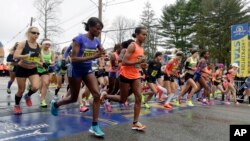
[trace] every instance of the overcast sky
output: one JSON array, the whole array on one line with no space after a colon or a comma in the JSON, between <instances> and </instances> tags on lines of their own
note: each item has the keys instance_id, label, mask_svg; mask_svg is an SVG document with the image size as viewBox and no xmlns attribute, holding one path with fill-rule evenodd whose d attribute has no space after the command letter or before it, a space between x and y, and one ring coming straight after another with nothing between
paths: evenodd
<instances>
[{"instance_id":1,"label":"overcast sky","mask_svg":"<svg viewBox=\"0 0 250 141\"><path fill-rule=\"evenodd\" d=\"M38 13L34 6L34 0L0 0L0 7L1 11L0 18L0 40L3 44L6 51L12 46L13 46L16 41L20 41L25 39L25 33L27 26L30 22L30 17L37 17ZM81 21L87 21L88 18L92 16L98 16L98 11L96 5L92 2L98 3L98 0L85 0L66 0L59 6L58 16L62 24L60 25L64 32L61 34L56 42L59 43L70 40L79 33L84 32L83 24L82 26ZM115 17L122 15L135 20L139 22L142 11L144 6L147 1L151 3L154 11L155 11L156 17L160 17L162 13L162 9L164 5L174 4L175 0L103 0L103 3L113 4L117 3L126 2L121 4L104 7L103 12L103 22L105 27L103 30L110 29ZM111 46L111 40L107 35L104 43L104 47ZM34 26L38 26L38 22L34 22ZM68 45L67 44L61 44L61 47Z\"/></svg>"}]
</instances>

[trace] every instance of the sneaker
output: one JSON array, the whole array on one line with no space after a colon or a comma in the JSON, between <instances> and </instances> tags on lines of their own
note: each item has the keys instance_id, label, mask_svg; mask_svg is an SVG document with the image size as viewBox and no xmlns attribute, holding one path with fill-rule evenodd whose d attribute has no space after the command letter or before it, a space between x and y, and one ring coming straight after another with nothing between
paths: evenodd
<instances>
[{"instance_id":1,"label":"sneaker","mask_svg":"<svg viewBox=\"0 0 250 141\"><path fill-rule=\"evenodd\" d=\"M229 105L231 104L229 101L225 101L224 104Z\"/></svg>"},{"instance_id":2,"label":"sneaker","mask_svg":"<svg viewBox=\"0 0 250 141\"><path fill-rule=\"evenodd\" d=\"M55 100L52 100L50 104L50 111L52 115L57 116L58 116L58 111L59 109L54 106L55 102Z\"/></svg>"},{"instance_id":3,"label":"sneaker","mask_svg":"<svg viewBox=\"0 0 250 141\"><path fill-rule=\"evenodd\" d=\"M208 105L209 104L207 100L208 99L203 99L202 102L203 105Z\"/></svg>"},{"instance_id":4,"label":"sneaker","mask_svg":"<svg viewBox=\"0 0 250 141\"><path fill-rule=\"evenodd\" d=\"M43 108L47 108L47 104L45 99L41 101L41 107Z\"/></svg>"},{"instance_id":5,"label":"sneaker","mask_svg":"<svg viewBox=\"0 0 250 141\"><path fill-rule=\"evenodd\" d=\"M103 131L100 129L99 125L95 125L97 126L92 126L90 127L89 132L95 135L96 136L101 137L105 135Z\"/></svg>"},{"instance_id":6,"label":"sneaker","mask_svg":"<svg viewBox=\"0 0 250 141\"><path fill-rule=\"evenodd\" d=\"M19 105L15 105L13 111L15 115L19 115L22 114L22 111L20 106Z\"/></svg>"},{"instance_id":7,"label":"sneaker","mask_svg":"<svg viewBox=\"0 0 250 141\"><path fill-rule=\"evenodd\" d=\"M107 100L105 100L104 105L105 108L107 112L111 112L112 110L110 102Z\"/></svg>"},{"instance_id":8,"label":"sneaker","mask_svg":"<svg viewBox=\"0 0 250 141\"><path fill-rule=\"evenodd\" d=\"M238 101L234 103L237 105L241 105L240 104Z\"/></svg>"},{"instance_id":9,"label":"sneaker","mask_svg":"<svg viewBox=\"0 0 250 141\"><path fill-rule=\"evenodd\" d=\"M136 122L136 123L132 125L132 129L135 130L143 130L147 127L146 126L141 124L140 122Z\"/></svg>"},{"instance_id":10,"label":"sneaker","mask_svg":"<svg viewBox=\"0 0 250 141\"><path fill-rule=\"evenodd\" d=\"M177 106L178 106L179 108L180 104L178 100L176 101L171 103L172 105Z\"/></svg>"},{"instance_id":11,"label":"sneaker","mask_svg":"<svg viewBox=\"0 0 250 141\"><path fill-rule=\"evenodd\" d=\"M103 103L103 101L104 101L107 94L107 92L106 91L102 91L101 94L100 98L100 102Z\"/></svg>"},{"instance_id":12,"label":"sneaker","mask_svg":"<svg viewBox=\"0 0 250 141\"><path fill-rule=\"evenodd\" d=\"M145 102L144 104L143 104L146 109L150 109L150 105L149 104Z\"/></svg>"},{"instance_id":13,"label":"sneaker","mask_svg":"<svg viewBox=\"0 0 250 141\"><path fill-rule=\"evenodd\" d=\"M58 95L54 95L54 99L55 101L59 100L59 96Z\"/></svg>"},{"instance_id":14,"label":"sneaker","mask_svg":"<svg viewBox=\"0 0 250 141\"><path fill-rule=\"evenodd\" d=\"M89 110L88 107L87 107L83 105L81 106L80 107L80 112L87 112Z\"/></svg>"},{"instance_id":15,"label":"sneaker","mask_svg":"<svg viewBox=\"0 0 250 141\"><path fill-rule=\"evenodd\" d=\"M165 108L169 109L173 109L173 108L169 103L165 103L164 106Z\"/></svg>"},{"instance_id":16,"label":"sneaker","mask_svg":"<svg viewBox=\"0 0 250 141\"><path fill-rule=\"evenodd\" d=\"M11 94L11 91L8 87L7 89L7 93L10 94Z\"/></svg>"},{"instance_id":17,"label":"sneaker","mask_svg":"<svg viewBox=\"0 0 250 141\"><path fill-rule=\"evenodd\" d=\"M126 102L124 104L125 108L129 109L127 108L129 108L129 103L127 99Z\"/></svg>"},{"instance_id":18,"label":"sneaker","mask_svg":"<svg viewBox=\"0 0 250 141\"><path fill-rule=\"evenodd\" d=\"M187 105L193 107L194 105L191 100L187 100L186 103Z\"/></svg>"},{"instance_id":19,"label":"sneaker","mask_svg":"<svg viewBox=\"0 0 250 141\"><path fill-rule=\"evenodd\" d=\"M144 103L145 101L145 97L142 93L141 95L141 102Z\"/></svg>"},{"instance_id":20,"label":"sneaker","mask_svg":"<svg viewBox=\"0 0 250 141\"><path fill-rule=\"evenodd\" d=\"M30 107L32 106L32 102L30 96L29 97L27 93L24 97L26 102L26 104L29 108Z\"/></svg>"},{"instance_id":21,"label":"sneaker","mask_svg":"<svg viewBox=\"0 0 250 141\"><path fill-rule=\"evenodd\" d=\"M86 106L90 106L90 101L89 100L85 100L85 104Z\"/></svg>"}]
</instances>

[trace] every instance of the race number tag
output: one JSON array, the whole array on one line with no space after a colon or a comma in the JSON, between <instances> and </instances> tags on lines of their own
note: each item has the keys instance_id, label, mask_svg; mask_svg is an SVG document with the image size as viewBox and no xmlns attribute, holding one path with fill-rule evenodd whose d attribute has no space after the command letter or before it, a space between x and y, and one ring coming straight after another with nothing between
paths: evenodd
<instances>
[{"instance_id":1,"label":"race number tag","mask_svg":"<svg viewBox=\"0 0 250 141\"><path fill-rule=\"evenodd\" d=\"M96 54L96 50L86 49L85 48L83 55L83 57L87 57L94 56Z\"/></svg>"}]
</instances>

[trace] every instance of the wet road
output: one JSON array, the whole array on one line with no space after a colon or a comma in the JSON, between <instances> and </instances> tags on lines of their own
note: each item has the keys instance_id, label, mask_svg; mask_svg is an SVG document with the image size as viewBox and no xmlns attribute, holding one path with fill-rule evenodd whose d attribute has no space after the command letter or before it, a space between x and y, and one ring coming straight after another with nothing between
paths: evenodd
<instances>
[{"instance_id":1,"label":"wet road","mask_svg":"<svg viewBox=\"0 0 250 141\"><path fill-rule=\"evenodd\" d=\"M81 141L83 140L88 141L104 140L111 141L167 141L229 141L229 125L234 124L250 124L250 107L244 104L237 106L233 104L229 105L222 105L220 101L216 101L216 105L210 106L203 106L197 103L195 107L176 107L171 111L165 109L157 103L151 103L152 108L149 110L142 109L141 122L147 125L147 129L143 132L134 131L130 129L133 113L132 106L127 110L121 110L115 107L112 113L105 112L103 108L101 108L100 115L100 120L99 124L106 134L104 138L97 138L88 133L88 129L91 123L91 111L80 114L76 104L63 107L58 118L51 116L47 109L41 109L39 106L39 95L35 94L32 98L34 105L30 108L26 107L23 100L22 105L24 114L20 116L13 116L11 111L14 104L14 93L16 90L16 84L14 84L11 96L7 96L5 87L7 80L6 78L0 78L0 91L1 95L0 100L0 141L9 140L16 140L20 141L25 140L49 140L66 141L70 140ZM52 94L48 94L47 99L50 100L53 96ZM62 95L65 91L65 87L60 93ZM51 88L51 93L53 92L53 88Z\"/></svg>"}]
</instances>

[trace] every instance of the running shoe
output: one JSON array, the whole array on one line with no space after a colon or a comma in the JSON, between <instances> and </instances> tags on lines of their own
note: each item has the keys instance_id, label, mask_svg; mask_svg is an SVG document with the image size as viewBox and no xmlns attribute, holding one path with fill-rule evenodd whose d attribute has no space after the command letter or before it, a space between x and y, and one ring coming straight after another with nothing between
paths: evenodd
<instances>
[{"instance_id":1,"label":"running shoe","mask_svg":"<svg viewBox=\"0 0 250 141\"><path fill-rule=\"evenodd\" d=\"M85 100L85 104L86 106L90 106L90 101L89 100Z\"/></svg>"},{"instance_id":2,"label":"running shoe","mask_svg":"<svg viewBox=\"0 0 250 141\"><path fill-rule=\"evenodd\" d=\"M58 116L59 109L54 106L55 102L55 100L52 100L50 104L50 111L52 115L57 116Z\"/></svg>"},{"instance_id":3,"label":"running shoe","mask_svg":"<svg viewBox=\"0 0 250 141\"><path fill-rule=\"evenodd\" d=\"M136 122L136 123L132 125L132 129L135 130L143 130L147 127L139 122Z\"/></svg>"},{"instance_id":4,"label":"running shoe","mask_svg":"<svg viewBox=\"0 0 250 141\"><path fill-rule=\"evenodd\" d=\"M129 109L127 108L129 108L129 103L127 99L126 102L124 104L125 108Z\"/></svg>"},{"instance_id":5,"label":"running shoe","mask_svg":"<svg viewBox=\"0 0 250 141\"><path fill-rule=\"evenodd\" d=\"M15 115L19 115L22 114L22 111L20 106L19 105L15 105L13 111Z\"/></svg>"},{"instance_id":6,"label":"running shoe","mask_svg":"<svg viewBox=\"0 0 250 141\"><path fill-rule=\"evenodd\" d=\"M10 94L11 94L11 91L8 87L7 89L7 93Z\"/></svg>"},{"instance_id":7,"label":"running shoe","mask_svg":"<svg viewBox=\"0 0 250 141\"><path fill-rule=\"evenodd\" d=\"M229 105L231 104L229 101L225 101L224 104Z\"/></svg>"},{"instance_id":8,"label":"running shoe","mask_svg":"<svg viewBox=\"0 0 250 141\"><path fill-rule=\"evenodd\" d=\"M145 101L145 97L142 93L141 95L141 102L144 103Z\"/></svg>"},{"instance_id":9,"label":"running shoe","mask_svg":"<svg viewBox=\"0 0 250 141\"><path fill-rule=\"evenodd\" d=\"M41 101L41 107L43 108L47 108L47 104L45 99Z\"/></svg>"},{"instance_id":10,"label":"running shoe","mask_svg":"<svg viewBox=\"0 0 250 141\"><path fill-rule=\"evenodd\" d=\"M24 98L25 98L26 104L29 108L30 107L32 106L32 102L30 96L27 95L29 94L25 94Z\"/></svg>"},{"instance_id":11,"label":"running shoe","mask_svg":"<svg viewBox=\"0 0 250 141\"><path fill-rule=\"evenodd\" d=\"M203 106L204 105L208 105L209 104L207 100L207 99L204 98L202 101Z\"/></svg>"},{"instance_id":12,"label":"running shoe","mask_svg":"<svg viewBox=\"0 0 250 141\"><path fill-rule=\"evenodd\" d=\"M107 112L111 112L112 110L110 102L107 100L105 100L104 105L105 108Z\"/></svg>"},{"instance_id":13,"label":"running shoe","mask_svg":"<svg viewBox=\"0 0 250 141\"><path fill-rule=\"evenodd\" d=\"M97 126L91 126L89 130L89 132L95 135L95 136L102 137L105 135L103 131L100 129L99 125L95 125Z\"/></svg>"},{"instance_id":14,"label":"running shoe","mask_svg":"<svg viewBox=\"0 0 250 141\"><path fill-rule=\"evenodd\" d=\"M179 108L180 104L178 100L176 101L171 103L172 105L177 106L178 106Z\"/></svg>"},{"instance_id":15,"label":"running shoe","mask_svg":"<svg viewBox=\"0 0 250 141\"><path fill-rule=\"evenodd\" d=\"M59 100L59 96L58 95L54 95L54 99L55 101Z\"/></svg>"},{"instance_id":16,"label":"running shoe","mask_svg":"<svg viewBox=\"0 0 250 141\"><path fill-rule=\"evenodd\" d=\"M240 104L238 101L234 103L237 105L241 105Z\"/></svg>"},{"instance_id":17,"label":"running shoe","mask_svg":"<svg viewBox=\"0 0 250 141\"><path fill-rule=\"evenodd\" d=\"M150 105L146 102L145 101L144 106L146 109L150 109Z\"/></svg>"},{"instance_id":18,"label":"running shoe","mask_svg":"<svg viewBox=\"0 0 250 141\"><path fill-rule=\"evenodd\" d=\"M187 105L193 107L194 105L191 100L187 100L186 103Z\"/></svg>"},{"instance_id":19,"label":"running shoe","mask_svg":"<svg viewBox=\"0 0 250 141\"><path fill-rule=\"evenodd\" d=\"M102 91L101 94L100 99L100 103L104 103L102 102L104 101L107 94L107 92L106 91Z\"/></svg>"},{"instance_id":20,"label":"running shoe","mask_svg":"<svg viewBox=\"0 0 250 141\"><path fill-rule=\"evenodd\" d=\"M83 105L81 106L80 107L80 112L87 112L89 110L88 107L87 107Z\"/></svg>"},{"instance_id":21,"label":"running shoe","mask_svg":"<svg viewBox=\"0 0 250 141\"><path fill-rule=\"evenodd\" d=\"M165 108L169 109L173 109L173 108L169 103L165 103L164 106Z\"/></svg>"}]
</instances>

